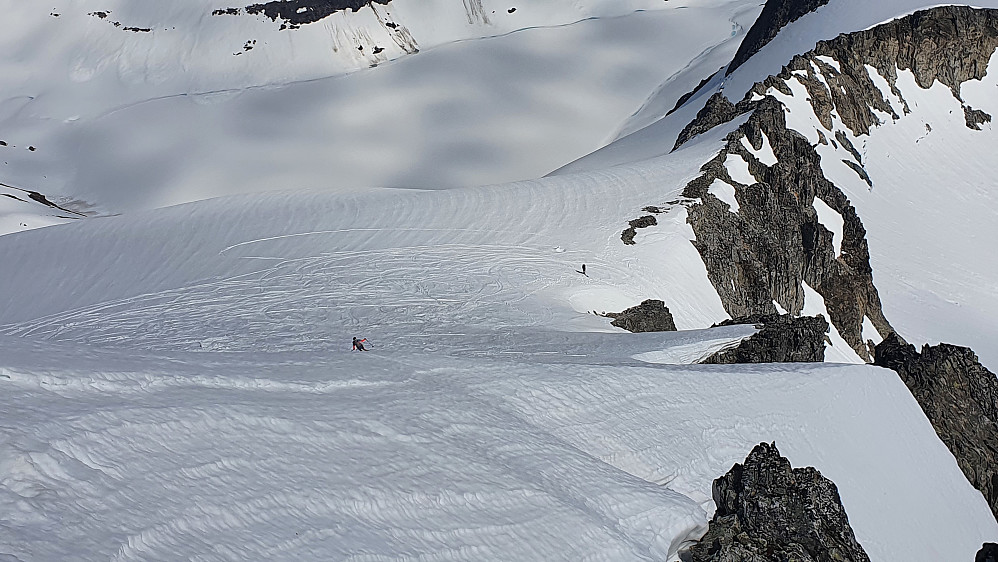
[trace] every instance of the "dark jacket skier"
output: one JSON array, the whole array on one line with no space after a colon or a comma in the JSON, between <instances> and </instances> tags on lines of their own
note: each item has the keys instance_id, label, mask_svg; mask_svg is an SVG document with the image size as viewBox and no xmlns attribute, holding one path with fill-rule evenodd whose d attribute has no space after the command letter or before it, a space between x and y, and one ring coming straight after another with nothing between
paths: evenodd
<instances>
[{"instance_id":1,"label":"dark jacket skier","mask_svg":"<svg viewBox=\"0 0 998 562\"><path fill-rule=\"evenodd\" d=\"M360 339L353 337L353 350L367 351L363 345L363 342L367 342L366 338Z\"/></svg>"}]
</instances>

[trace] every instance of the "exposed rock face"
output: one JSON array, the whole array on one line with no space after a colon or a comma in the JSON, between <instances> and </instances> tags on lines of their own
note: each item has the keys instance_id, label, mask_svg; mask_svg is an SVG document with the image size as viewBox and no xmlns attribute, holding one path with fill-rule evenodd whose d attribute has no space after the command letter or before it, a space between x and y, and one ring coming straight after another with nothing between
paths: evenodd
<instances>
[{"instance_id":1,"label":"exposed rock face","mask_svg":"<svg viewBox=\"0 0 998 562\"><path fill-rule=\"evenodd\" d=\"M971 108L970 106L964 105L963 110L964 108L966 126L971 129L977 130L981 130L980 125L991 122L991 115L981 110Z\"/></svg>"},{"instance_id":2,"label":"exposed rock face","mask_svg":"<svg viewBox=\"0 0 998 562\"><path fill-rule=\"evenodd\" d=\"M828 0L768 0L759 16L747 33L728 68L726 73L730 74L775 37L784 26L828 3Z\"/></svg>"},{"instance_id":3,"label":"exposed rock face","mask_svg":"<svg viewBox=\"0 0 998 562\"><path fill-rule=\"evenodd\" d=\"M839 62L841 72L826 72L830 89L816 83L806 83L809 95L817 94L816 113L823 123L831 123L831 110L835 111L854 134L863 134L881 122L871 109L897 115L874 84L864 65L872 66L888 81L894 94L900 97L907 113L907 104L895 86L898 70L910 70L921 88L928 88L937 80L948 87L959 101L960 84L970 80L980 80L986 73L990 58L998 46L998 11L957 6L945 6L915 13L883 25L818 43L813 53L795 58L788 67L790 71L813 70L810 63L817 56L831 57Z\"/></svg>"},{"instance_id":4,"label":"exposed rock face","mask_svg":"<svg viewBox=\"0 0 998 562\"><path fill-rule=\"evenodd\" d=\"M678 137L677 147L699 134L751 111L748 121L728 136L725 148L701 169L702 175L686 185L683 195L698 201L688 206L688 219L696 236L694 243L727 312L733 317L775 314L775 303L796 316L803 310L805 284L823 298L830 322L859 357L872 361L870 347L861 334L865 317L882 337L894 331L883 312L871 269L865 226L845 194L824 176L817 144L840 145L851 158L841 160L872 188L861 154L845 134L860 135L881 124L879 115L900 120L909 108L896 84L898 69L911 71L922 88L939 79L959 99L960 83L982 78L998 43L998 11L949 6L918 12L880 26L818 43L814 50L791 60L781 73L755 85L737 105L716 93ZM791 84L803 88L823 130L817 130L818 144L787 128L784 104L777 97L792 95ZM818 219L816 207L830 207L844 222L841 244L836 244L832 233ZM732 187L739 208L735 211L709 192L716 180ZM897 112L873 80L868 67L881 75L900 104ZM964 104L966 126L976 128L991 116ZM752 179L733 178L727 170L746 166ZM766 10L789 10L793 2L768 3ZM763 163L760 154L768 143L776 160ZM813 9L819 2L802 2L791 10Z\"/></svg>"},{"instance_id":5,"label":"exposed rock face","mask_svg":"<svg viewBox=\"0 0 998 562\"><path fill-rule=\"evenodd\" d=\"M672 331L677 330L672 314L662 300L650 300L644 301L639 305L618 313L607 313L606 316L615 319L610 323L614 326L622 328L631 332L649 332Z\"/></svg>"},{"instance_id":6,"label":"exposed rock face","mask_svg":"<svg viewBox=\"0 0 998 562\"><path fill-rule=\"evenodd\" d=\"M762 329L758 333L744 340L735 348L719 351L706 359L701 363L714 364L792 362L820 362L824 361L825 340L829 325L822 316L795 318L789 315L771 315L724 321L720 325L741 324L762 324Z\"/></svg>"},{"instance_id":7,"label":"exposed rock face","mask_svg":"<svg viewBox=\"0 0 998 562\"><path fill-rule=\"evenodd\" d=\"M723 94L716 93L707 100L705 105L698 113L695 119L682 130L677 138L674 149L684 144L690 139L719 125L728 122L749 109L744 103L741 108L729 101Z\"/></svg>"},{"instance_id":8,"label":"exposed rock face","mask_svg":"<svg viewBox=\"0 0 998 562\"><path fill-rule=\"evenodd\" d=\"M998 520L998 378L979 363L976 355L968 348L944 344L923 347L921 354L911 345L904 342L895 334L891 334L875 349L875 364L896 371L915 397L941 439L953 454L962 470L972 485L982 492Z\"/></svg>"},{"instance_id":9,"label":"exposed rock face","mask_svg":"<svg viewBox=\"0 0 998 562\"><path fill-rule=\"evenodd\" d=\"M726 148L702 168L702 175L688 184L683 195L701 201L689 207L688 221L696 234L694 244L705 263L709 277L731 317L777 314L775 303L796 316L804 309L805 283L823 298L831 321L848 344L864 359L871 360L861 333L865 316L884 334L893 330L882 312L879 296L873 283L865 227L844 193L824 177L819 154L802 135L786 127L783 105L771 96L752 103L755 108L747 122L729 136ZM831 232L817 220L816 198L839 214L844 222L842 244L836 249ZM708 192L712 183L719 180L733 186L740 210L731 213L729 206ZM732 178L725 163L729 159L744 161L756 182L748 186ZM764 165L748 146L760 151L765 136L777 160L772 166Z\"/></svg>"},{"instance_id":10,"label":"exposed rock face","mask_svg":"<svg viewBox=\"0 0 998 562\"><path fill-rule=\"evenodd\" d=\"M680 557L684 560L694 562L722 562L745 561L761 562L808 561L822 562L869 561L868 556L855 538L835 485L812 467L792 469L789 461L780 455L774 444L761 443L754 448L743 464L735 464L729 472L713 482L713 497L717 510L704 537Z\"/></svg>"}]
</instances>

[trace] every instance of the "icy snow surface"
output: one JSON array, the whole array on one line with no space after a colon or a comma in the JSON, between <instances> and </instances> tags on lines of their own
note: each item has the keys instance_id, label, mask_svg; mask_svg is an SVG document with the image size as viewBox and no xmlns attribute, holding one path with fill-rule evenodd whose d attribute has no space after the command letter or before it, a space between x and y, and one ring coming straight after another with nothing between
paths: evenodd
<instances>
[{"instance_id":1,"label":"icy snow surface","mask_svg":"<svg viewBox=\"0 0 998 562\"><path fill-rule=\"evenodd\" d=\"M708 189L708 193L710 193L729 206L731 213L738 213L739 207L736 197L735 187L719 179L715 179Z\"/></svg>"},{"instance_id":2,"label":"icy snow surface","mask_svg":"<svg viewBox=\"0 0 998 562\"><path fill-rule=\"evenodd\" d=\"M837 484L858 536L875 560L936 560L944 553L969 557L998 527L895 374L871 367L838 365L678 366L754 332L746 326L670 334L624 334L591 311L618 310L647 298L666 298L681 329L708 325L726 317L693 246L684 206L671 207L629 247L620 243L617 229L654 195L670 201L720 146L733 124L705 134L672 158L630 167L484 188L438 191L288 192L232 197L3 236L0 263L17 263L0 277L1 304L0 373L1 544L20 559L291 559L340 558L468 560L662 560L703 531L710 509L710 483L761 441L775 441L796 465L815 465ZM352 335L368 337L373 351L350 353ZM589 277L575 272L585 262Z\"/></svg>"},{"instance_id":3,"label":"icy snow surface","mask_svg":"<svg viewBox=\"0 0 998 562\"><path fill-rule=\"evenodd\" d=\"M815 197L813 202L813 206L817 214L819 223L831 232L833 237L832 243L835 248L835 256L839 257L842 251L841 247L843 239L844 220L840 214L819 198Z\"/></svg>"},{"instance_id":4,"label":"icy snow surface","mask_svg":"<svg viewBox=\"0 0 998 562\"><path fill-rule=\"evenodd\" d=\"M742 145L751 153L763 164L767 166L774 166L778 161L773 151L772 147L766 134L760 131L762 142L761 148L756 150L746 136L741 138Z\"/></svg>"},{"instance_id":5,"label":"icy snow surface","mask_svg":"<svg viewBox=\"0 0 998 562\"><path fill-rule=\"evenodd\" d=\"M467 190L281 193L233 197L13 234L1 240L0 262L20 264L0 278L5 324L0 342L0 456L2 460L0 543L20 559L282 559L367 557L454 560L669 560L687 539L702 532L711 508L709 484L760 441L775 441L796 465L814 465L836 482L860 541L876 560L937 560L945 553L968 557L998 529L980 494L972 489L895 374L871 367L837 365L678 366L754 332L745 326L669 334L624 334L590 311L617 310L665 294L681 327L702 326L726 317L691 245L683 207L672 208L632 246L622 245L614 229L663 185L683 186L728 134L722 126L683 149L682 157L609 171ZM368 336L373 351L352 354L347 347L351 335ZM588 278L574 272L579 263L588 263Z\"/></svg>"}]
</instances>

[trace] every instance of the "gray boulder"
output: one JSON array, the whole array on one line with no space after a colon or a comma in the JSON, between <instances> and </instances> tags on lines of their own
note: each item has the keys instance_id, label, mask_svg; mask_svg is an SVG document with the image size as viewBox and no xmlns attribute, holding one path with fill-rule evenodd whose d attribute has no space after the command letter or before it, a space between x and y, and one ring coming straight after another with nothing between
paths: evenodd
<instances>
[{"instance_id":1,"label":"gray boulder","mask_svg":"<svg viewBox=\"0 0 998 562\"><path fill-rule=\"evenodd\" d=\"M677 330L672 314L662 301L650 299L644 301L639 305L625 310L619 313L605 313L606 316L615 319L610 323L614 326L622 328L631 332L649 332L672 331Z\"/></svg>"}]
</instances>

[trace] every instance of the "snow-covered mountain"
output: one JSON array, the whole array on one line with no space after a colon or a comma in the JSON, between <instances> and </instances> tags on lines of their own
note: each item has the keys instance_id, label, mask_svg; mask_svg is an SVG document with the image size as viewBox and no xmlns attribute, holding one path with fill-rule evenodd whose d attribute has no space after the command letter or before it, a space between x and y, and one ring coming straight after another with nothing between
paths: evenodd
<instances>
[{"instance_id":1,"label":"snow-covered mountain","mask_svg":"<svg viewBox=\"0 0 998 562\"><path fill-rule=\"evenodd\" d=\"M46 224L67 213L32 202L23 193L33 191L73 212L106 215L240 193L307 188L346 190L376 186L434 189L498 183L541 176L602 146L659 85L701 53L717 48L731 53L758 7L745 0L711 4L640 1L545 2L537 6L483 6L480 0L370 3L357 11L339 10L316 22L285 30L263 14L211 15L218 5L194 0L148 10L131 2L66 2L55 8L9 1L0 28L0 45L9 55L0 60L0 131L3 191L24 201L1 208L3 233ZM422 49L419 57L408 57L388 36L404 27ZM154 29L148 33L126 31L112 23ZM41 211L45 218L8 217ZM373 70L369 64L398 58Z\"/></svg>"},{"instance_id":2,"label":"snow-covered mountain","mask_svg":"<svg viewBox=\"0 0 998 562\"><path fill-rule=\"evenodd\" d=\"M998 523L897 374L870 365L872 346L894 330L913 343L946 341L972 347L992 370L998 363L994 258L989 246L998 229L990 167L996 140L989 117L998 111L995 12L952 8L892 21L928 6L918 1L813 3L799 13L746 1L558 1L529 7L468 0L345 2L295 0L249 4L66 1L43 9L10 1L0 28L0 183L0 337L0 554L17 560L312 559L672 560L707 529L712 483L760 441L775 441L795 466L812 464L836 484L857 538L873 561L965 559L998 534ZM753 324L709 328L725 319L778 312L826 316L831 324L823 365L695 365L757 332ZM626 334L603 317L649 299L666 302L680 333ZM761 37L742 64L729 66L745 36ZM368 337L371 353L349 353L351 336Z\"/></svg>"}]
</instances>

